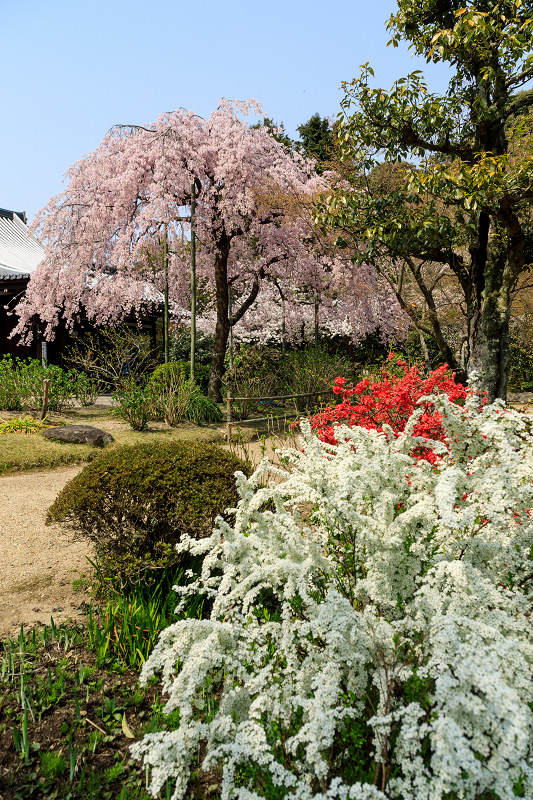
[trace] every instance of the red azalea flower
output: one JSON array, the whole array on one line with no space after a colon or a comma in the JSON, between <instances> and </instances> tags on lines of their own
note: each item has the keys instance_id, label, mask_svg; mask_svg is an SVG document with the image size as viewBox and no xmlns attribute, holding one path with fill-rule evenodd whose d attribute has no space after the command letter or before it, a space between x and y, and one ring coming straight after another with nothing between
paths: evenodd
<instances>
[{"instance_id":1,"label":"red azalea flower","mask_svg":"<svg viewBox=\"0 0 533 800\"><path fill-rule=\"evenodd\" d=\"M429 377L423 379L420 373L421 368L416 365L405 370L403 375L399 377L382 370L382 380L372 383L367 377L352 388L346 387L346 378L336 377L334 389L336 394L342 394L342 402L333 408L329 408L311 418L311 427L323 441L333 444L337 443L334 434L335 425L345 424L351 427L359 426L382 431L384 425L389 425L397 436L402 432L408 419L416 407L419 400L424 395L438 393L446 394L452 402L463 401L467 395L465 387L455 383L452 376L444 365L432 372ZM416 436L443 441L444 433L440 414L427 403L412 433ZM437 461L437 455L427 448L417 448L413 456L418 459L422 458L433 464ZM357 394L357 402L353 405L350 398ZM397 360L397 365L406 366L402 360ZM392 352L387 359L391 361L395 356Z\"/></svg>"}]
</instances>

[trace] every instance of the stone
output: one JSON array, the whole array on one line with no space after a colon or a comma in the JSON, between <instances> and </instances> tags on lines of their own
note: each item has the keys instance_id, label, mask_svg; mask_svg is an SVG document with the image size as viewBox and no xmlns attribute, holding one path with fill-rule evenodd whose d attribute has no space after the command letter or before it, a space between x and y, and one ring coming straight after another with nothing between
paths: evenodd
<instances>
[{"instance_id":1,"label":"stone","mask_svg":"<svg viewBox=\"0 0 533 800\"><path fill-rule=\"evenodd\" d=\"M46 438L72 443L86 443L96 447L103 447L108 443L114 441L114 437L109 433L92 426L82 425L68 425L44 429L41 434Z\"/></svg>"}]
</instances>

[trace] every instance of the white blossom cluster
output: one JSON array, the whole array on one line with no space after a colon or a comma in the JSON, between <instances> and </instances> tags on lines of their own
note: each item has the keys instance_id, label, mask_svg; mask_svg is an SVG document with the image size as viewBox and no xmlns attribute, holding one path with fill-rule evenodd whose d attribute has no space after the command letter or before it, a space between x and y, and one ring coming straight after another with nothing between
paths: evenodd
<instances>
[{"instance_id":1,"label":"white blossom cluster","mask_svg":"<svg viewBox=\"0 0 533 800\"><path fill-rule=\"evenodd\" d=\"M142 671L143 682L161 672L168 710L179 709L179 729L149 735L131 748L151 769L151 791L155 795L169 776L175 778L174 800L186 795L191 763L206 742L205 768L222 767L222 799L255 800L288 796L301 800L319 797L331 800L436 800L533 798L533 643L531 617L533 589L533 445L530 419L498 404L478 409L472 399L462 408L441 397L434 399L443 419L446 443L431 443L440 458L435 466L410 455L421 440L411 436L418 410L400 435L346 427L336 432L337 446L324 445L303 426L302 450L286 452L292 469L283 482L260 488L267 461L248 479L238 474L240 498L233 527L220 520L210 539L179 545L204 556L202 575L179 593L204 592L213 602L209 620L182 620L166 629ZM210 715L203 708L208 687L219 687L219 703Z\"/></svg>"}]
</instances>

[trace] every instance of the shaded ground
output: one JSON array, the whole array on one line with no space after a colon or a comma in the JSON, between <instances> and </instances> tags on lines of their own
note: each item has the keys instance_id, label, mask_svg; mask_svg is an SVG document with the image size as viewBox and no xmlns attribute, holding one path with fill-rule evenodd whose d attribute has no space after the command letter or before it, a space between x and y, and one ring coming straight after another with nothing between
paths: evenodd
<instances>
[{"instance_id":1,"label":"shaded ground","mask_svg":"<svg viewBox=\"0 0 533 800\"><path fill-rule=\"evenodd\" d=\"M0 677L0 799L47 798L54 800L150 800L145 788L145 773L140 763L130 760L129 745L148 731L160 731L175 727L178 719L164 715L158 687L138 688L138 670L130 669L112 656L101 664L83 629L72 626L64 630L43 629L33 642L31 638L6 644L3 653L0 645L0 663L4 668ZM219 778L212 772L195 780L194 796L202 800L213 795L207 791ZM25 698L21 705L21 688L23 684ZM163 789L163 797L171 795Z\"/></svg>"}]
</instances>

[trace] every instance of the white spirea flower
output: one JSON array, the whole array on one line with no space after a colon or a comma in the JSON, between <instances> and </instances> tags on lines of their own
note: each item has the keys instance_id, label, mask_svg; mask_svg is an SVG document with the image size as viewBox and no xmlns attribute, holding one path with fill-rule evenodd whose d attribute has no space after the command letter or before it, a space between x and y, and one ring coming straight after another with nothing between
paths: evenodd
<instances>
[{"instance_id":1,"label":"white spirea flower","mask_svg":"<svg viewBox=\"0 0 533 800\"><path fill-rule=\"evenodd\" d=\"M191 762L201 741L206 742L205 768L222 767L222 799L256 800L287 795L298 800L430 800L533 797L533 695L531 618L533 559L533 443L529 432L532 420L497 404L479 409L471 397L462 408L440 397L432 399L441 413L446 442L430 444L439 457L435 466L411 456L420 441L412 436L417 411L399 437L358 428L337 431L338 446L324 445L303 425L302 450L284 453L291 465L280 481L265 488L258 485L269 466L265 460L251 478L237 475L240 498L232 527L220 518L211 537L200 542L184 539L179 548L204 557L201 575L186 587L175 587L184 605L189 595L202 592L213 602L209 620L181 620L165 630L142 672L143 681L160 672L169 710L178 709L180 721L177 731L149 735L131 748L151 769L154 796L168 777L175 780L174 800L185 797ZM215 684L221 696L211 717L201 716L202 696Z\"/></svg>"}]
</instances>

